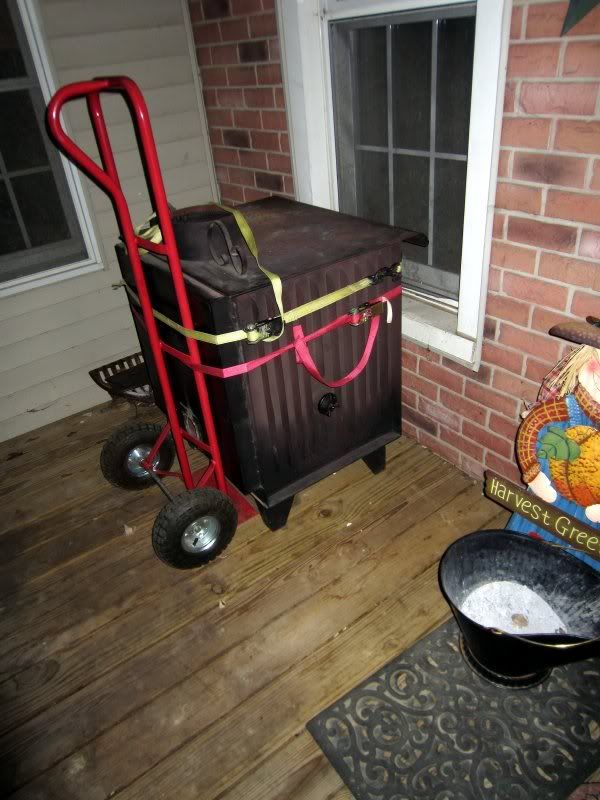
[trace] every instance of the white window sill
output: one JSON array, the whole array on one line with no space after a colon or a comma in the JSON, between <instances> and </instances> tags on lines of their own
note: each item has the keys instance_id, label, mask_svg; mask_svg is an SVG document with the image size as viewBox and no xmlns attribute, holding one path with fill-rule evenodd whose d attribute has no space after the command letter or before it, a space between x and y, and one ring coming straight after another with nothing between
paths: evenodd
<instances>
[{"instance_id":1,"label":"white window sill","mask_svg":"<svg viewBox=\"0 0 600 800\"><path fill-rule=\"evenodd\" d=\"M43 287L47 285L101 270L105 267L101 261L86 261L61 267L51 269L8 281L0 284L0 299L34 289Z\"/></svg>"},{"instance_id":2,"label":"white window sill","mask_svg":"<svg viewBox=\"0 0 600 800\"><path fill-rule=\"evenodd\" d=\"M479 366L479 356L475 341L457 333L457 316L456 312L440 308L405 294L402 299L402 327L403 337L418 344L450 358L475 371Z\"/></svg>"}]
</instances>

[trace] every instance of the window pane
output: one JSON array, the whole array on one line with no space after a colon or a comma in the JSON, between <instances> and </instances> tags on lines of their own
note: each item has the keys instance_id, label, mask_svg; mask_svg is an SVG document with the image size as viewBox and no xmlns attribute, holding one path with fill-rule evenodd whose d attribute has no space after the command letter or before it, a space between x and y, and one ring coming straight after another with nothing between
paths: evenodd
<instances>
[{"instance_id":1,"label":"window pane","mask_svg":"<svg viewBox=\"0 0 600 800\"><path fill-rule=\"evenodd\" d=\"M11 179L12 184L25 225L33 247L65 240L70 238L69 228L63 212L60 199L52 173L48 171Z\"/></svg>"},{"instance_id":2,"label":"window pane","mask_svg":"<svg viewBox=\"0 0 600 800\"><path fill-rule=\"evenodd\" d=\"M386 153L367 151L358 151L356 155L357 173L357 212L359 216L374 222L389 223L389 201L388 158Z\"/></svg>"},{"instance_id":3,"label":"window pane","mask_svg":"<svg viewBox=\"0 0 600 800\"><path fill-rule=\"evenodd\" d=\"M423 22L397 25L392 28L392 78L394 147L408 149L428 150L430 141L431 74L431 42L432 22Z\"/></svg>"},{"instance_id":4,"label":"window pane","mask_svg":"<svg viewBox=\"0 0 600 800\"><path fill-rule=\"evenodd\" d=\"M364 145L387 146L387 82L386 59L386 33L384 28L368 28L356 31L356 58L355 65L358 130L358 143Z\"/></svg>"},{"instance_id":5,"label":"window pane","mask_svg":"<svg viewBox=\"0 0 600 800\"><path fill-rule=\"evenodd\" d=\"M446 153L467 154L469 131L469 123L475 29L475 17L439 19L438 41L437 97L436 114L436 151Z\"/></svg>"},{"instance_id":6,"label":"window pane","mask_svg":"<svg viewBox=\"0 0 600 800\"><path fill-rule=\"evenodd\" d=\"M6 0L0 0L0 79L23 77L26 75L26 71L23 59L20 52L18 42Z\"/></svg>"},{"instance_id":7,"label":"window pane","mask_svg":"<svg viewBox=\"0 0 600 800\"><path fill-rule=\"evenodd\" d=\"M425 157L395 154L394 159L394 225L428 234L429 222L429 158ZM402 247L407 257L425 263L427 262L427 248L407 245Z\"/></svg>"},{"instance_id":8,"label":"window pane","mask_svg":"<svg viewBox=\"0 0 600 800\"><path fill-rule=\"evenodd\" d=\"M25 245L6 187L3 181L0 181L0 254L3 255L21 250Z\"/></svg>"},{"instance_id":9,"label":"window pane","mask_svg":"<svg viewBox=\"0 0 600 800\"><path fill-rule=\"evenodd\" d=\"M433 236L433 264L440 269L456 273L460 273L463 231L466 173L467 165L465 161L442 159L435 159L434 213Z\"/></svg>"},{"instance_id":10,"label":"window pane","mask_svg":"<svg viewBox=\"0 0 600 800\"><path fill-rule=\"evenodd\" d=\"M12 171L48 165L48 158L29 92L25 90L13 91L0 92L0 118L3 122L0 126L0 149L8 171Z\"/></svg>"}]
</instances>

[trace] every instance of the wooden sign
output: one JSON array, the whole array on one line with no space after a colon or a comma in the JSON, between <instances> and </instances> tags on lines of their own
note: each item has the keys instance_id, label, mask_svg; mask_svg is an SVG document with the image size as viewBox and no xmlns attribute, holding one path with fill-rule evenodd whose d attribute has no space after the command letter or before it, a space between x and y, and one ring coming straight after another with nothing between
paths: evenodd
<instances>
[{"instance_id":1,"label":"wooden sign","mask_svg":"<svg viewBox=\"0 0 600 800\"><path fill-rule=\"evenodd\" d=\"M563 540L571 547L580 551L600 562L600 531L569 515L508 480L490 472L486 472L484 491L486 496Z\"/></svg>"}]
</instances>

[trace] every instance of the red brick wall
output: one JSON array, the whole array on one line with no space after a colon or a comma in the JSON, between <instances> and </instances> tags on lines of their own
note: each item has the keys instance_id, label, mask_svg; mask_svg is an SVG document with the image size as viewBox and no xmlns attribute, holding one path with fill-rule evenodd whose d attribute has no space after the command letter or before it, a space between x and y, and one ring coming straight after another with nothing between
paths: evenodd
<instances>
[{"instance_id":1,"label":"red brick wall","mask_svg":"<svg viewBox=\"0 0 600 800\"><path fill-rule=\"evenodd\" d=\"M508 477L518 477L513 455L514 437L523 401L536 398L539 382L563 353L567 345L546 335L549 326L566 317L600 313L600 6L565 37L559 37L568 2L517 2L512 14L511 35L482 362L477 374L406 340L403 347L404 432L477 477L487 466ZM215 158L223 198L233 202L256 197L262 190L293 192L274 13L271 0L190 0ZM256 45L246 51L245 42Z\"/></svg>"},{"instance_id":2,"label":"red brick wall","mask_svg":"<svg viewBox=\"0 0 600 800\"><path fill-rule=\"evenodd\" d=\"M293 196L294 192L283 90L274 0L189 0L189 4L217 177L223 202L235 203L252 200L274 193Z\"/></svg>"}]
</instances>

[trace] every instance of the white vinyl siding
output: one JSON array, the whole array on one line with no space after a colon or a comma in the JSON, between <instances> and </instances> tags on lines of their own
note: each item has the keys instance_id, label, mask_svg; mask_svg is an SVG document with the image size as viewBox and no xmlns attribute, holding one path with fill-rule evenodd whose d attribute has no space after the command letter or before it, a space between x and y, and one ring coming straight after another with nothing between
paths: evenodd
<instances>
[{"instance_id":1,"label":"white vinyl siding","mask_svg":"<svg viewBox=\"0 0 600 800\"><path fill-rule=\"evenodd\" d=\"M30 6L38 22L56 86L101 75L124 74L139 82L148 103L169 201L177 207L209 201L216 197L216 186L197 81L197 66L189 45L186 6L178 0L83 0L71 1L39 0ZM0 439L7 439L107 400L107 395L90 381L88 370L135 351L138 345L123 292L110 288L120 277L114 252L118 231L109 198L84 179L84 186L102 260L102 269L0 298ZM123 102L111 96L103 102L125 194L129 202L134 222L143 222L150 212L133 130ZM78 101L66 114L71 133L82 148L95 157L97 151L83 101Z\"/></svg>"}]
</instances>

